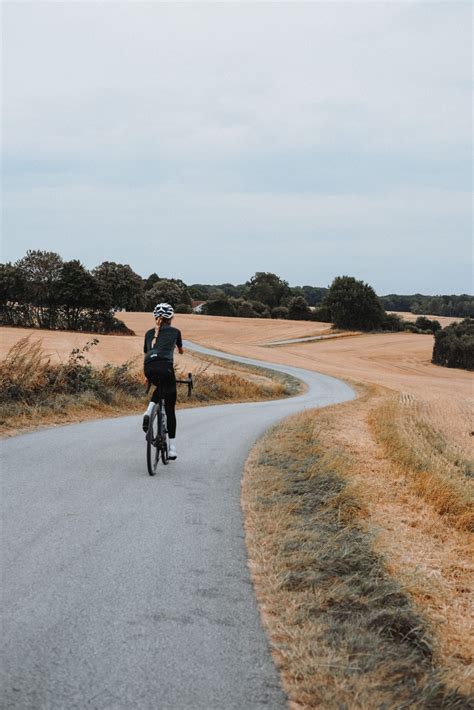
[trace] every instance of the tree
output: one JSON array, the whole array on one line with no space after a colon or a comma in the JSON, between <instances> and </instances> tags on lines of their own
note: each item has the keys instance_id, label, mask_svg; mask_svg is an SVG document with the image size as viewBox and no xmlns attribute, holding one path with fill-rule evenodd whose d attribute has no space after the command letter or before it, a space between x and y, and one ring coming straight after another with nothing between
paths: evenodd
<instances>
[{"instance_id":1,"label":"tree","mask_svg":"<svg viewBox=\"0 0 474 710\"><path fill-rule=\"evenodd\" d=\"M310 285L304 285L301 289L303 293L302 294L305 298L309 306L316 306L320 305L323 301L327 293L328 289L327 288L308 286Z\"/></svg>"},{"instance_id":2,"label":"tree","mask_svg":"<svg viewBox=\"0 0 474 710\"><path fill-rule=\"evenodd\" d=\"M83 266L79 260L71 260L63 264L58 285L58 301L61 305L65 320L64 327L71 330L80 329L81 323L84 318L84 310L97 311L102 314L109 313L111 309L111 301L109 296L102 288L99 281Z\"/></svg>"},{"instance_id":3,"label":"tree","mask_svg":"<svg viewBox=\"0 0 474 710\"><path fill-rule=\"evenodd\" d=\"M453 323L445 328L436 332L434 336L435 340L432 358L432 363L451 368L460 368L468 370L474 370L474 319L467 318L459 323Z\"/></svg>"},{"instance_id":4,"label":"tree","mask_svg":"<svg viewBox=\"0 0 474 710\"><path fill-rule=\"evenodd\" d=\"M256 318L266 318L270 317L270 312L265 304L257 301L249 301L243 298L230 298L229 302L233 307L235 311L235 315L239 317Z\"/></svg>"},{"instance_id":5,"label":"tree","mask_svg":"<svg viewBox=\"0 0 474 710\"><path fill-rule=\"evenodd\" d=\"M129 265L124 265L113 262L106 261L91 271L105 292L109 294L113 310L125 309L131 311L137 311L142 309L143 305L143 287L141 277L133 271Z\"/></svg>"},{"instance_id":6,"label":"tree","mask_svg":"<svg viewBox=\"0 0 474 710\"><path fill-rule=\"evenodd\" d=\"M384 320L385 312L373 288L364 282L348 276L340 276L333 280L323 304L330 309L332 320L336 328L362 330L366 331L380 329Z\"/></svg>"},{"instance_id":7,"label":"tree","mask_svg":"<svg viewBox=\"0 0 474 710\"><path fill-rule=\"evenodd\" d=\"M191 299L185 283L178 279L161 279L154 284L152 288L145 293L145 305L147 310L152 310L157 303L165 302L175 307L179 304L187 305L191 305Z\"/></svg>"},{"instance_id":8,"label":"tree","mask_svg":"<svg viewBox=\"0 0 474 710\"><path fill-rule=\"evenodd\" d=\"M295 296L289 301L288 306L288 318L292 320L303 320L307 318L311 313L311 311L306 300L303 296Z\"/></svg>"},{"instance_id":9,"label":"tree","mask_svg":"<svg viewBox=\"0 0 474 710\"><path fill-rule=\"evenodd\" d=\"M143 280L143 288L145 292L149 290L153 287L156 282L160 280L160 278L156 273L152 273L148 278Z\"/></svg>"},{"instance_id":10,"label":"tree","mask_svg":"<svg viewBox=\"0 0 474 710\"><path fill-rule=\"evenodd\" d=\"M63 261L57 253L39 250L28 250L26 256L16 262L15 266L21 271L25 286L24 297L25 302L29 307L29 316L32 325L47 328L54 328L56 323L58 302L58 289Z\"/></svg>"},{"instance_id":11,"label":"tree","mask_svg":"<svg viewBox=\"0 0 474 710\"><path fill-rule=\"evenodd\" d=\"M111 301L106 291L94 277L77 259L65 263L57 253L38 250L29 250L25 256L14 264L0 265L0 323L30 327L39 327L53 329L69 329L86 331L132 333L125 325L113 317L111 310Z\"/></svg>"},{"instance_id":12,"label":"tree","mask_svg":"<svg viewBox=\"0 0 474 710\"><path fill-rule=\"evenodd\" d=\"M192 299L197 300L203 301L207 300L212 297L212 291L213 287L209 285L199 284L193 284L188 287L189 293Z\"/></svg>"},{"instance_id":13,"label":"tree","mask_svg":"<svg viewBox=\"0 0 474 710\"><path fill-rule=\"evenodd\" d=\"M19 325L23 323L23 319L25 307L25 279L22 271L18 266L12 265L10 262L6 264L0 264L0 324L5 325Z\"/></svg>"},{"instance_id":14,"label":"tree","mask_svg":"<svg viewBox=\"0 0 474 710\"><path fill-rule=\"evenodd\" d=\"M242 285L234 286L233 284L227 283L222 284L211 287L218 291L219 291L229 297L239 298L243 296L244 286Z\"/></svg>"},{"instance_id":15,"label":"tree","mask_svg":"<svg viewBox=\"0 0 474 710\"><path fill-rule=\"evenodd\" d=\"M267 305L270 309L283 304L284 299L291 297L291 290L287 282L281 279L276 275L270 272L258 272L245 284L246 288L245 296L249 299L259 301Z\"/></svg>"}]
</instances>

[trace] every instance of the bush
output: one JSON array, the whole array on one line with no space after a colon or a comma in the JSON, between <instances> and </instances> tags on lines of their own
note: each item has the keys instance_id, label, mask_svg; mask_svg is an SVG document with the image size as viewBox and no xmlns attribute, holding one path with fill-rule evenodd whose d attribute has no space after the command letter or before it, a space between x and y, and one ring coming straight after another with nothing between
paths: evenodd
<instances>
[{"instance_id":1,"label":"bush","mask_svg":"<svg viewBox=\"0 0 474 710\"><path fill-rule=\"evenodd\" d=\"M93 367L85 354L98 344L99 340L94 338L81 348L73 349L65 363L51 364L50 359L42 350L41 341L32 341L29 336L18 341L11 349L4 360L0 364L0 410L5 411L16 402L31 406L41 406L59 396L71 395L75 396L84 393L91 393L97 401L109 403L115 394L124 393L139 397L143 396L144 387L142 379L133 369L133 362L127 362L119 366L107 365L100 369Z\"/></svg>"},{"instance_id":2,"label":"bush","mask_svg":"<svg viewBox=\"0 0 474 710\"><path fill-rule=\"evenodd\" d=\"M459 368L474 371L474 319L467 318L459 323L454 323L435 333L435 341L433 350L432 363L451 368Z\"/></svg>"},{"instance_id":3,"label":"bush","mask_svg":"<svg viewBox=\"0 0 474 710\"><path fill-rule=\"evenodd\" d=\"M392 313L390 314L386 314L382 323L382 328L384 331L397 332L403 331L405 323L401 317L396 314Z\"/></svg>"},{"instance_id":4,"label":"bush","mask_svg":"<svg viewBox=\"0 0 474 710\"><path fill-rule=\"evenodd\" d=\"M433 333L438 332L441 328L441 324L436 320L431 320L424 316L419 316L415 322L415 326L421 331Z\"/></svg>"},{"instance_id":5,"label":"bush","mask_svg":"<svg viewBox=\"0 0 474 710\"><path fill-rule=\"evenodd\" d=\"M193 310L191 306L187 304L181 303L179 303L175 308L175 313L189 314L193 313Z\"/></svg>"},{"instance_id":6,"label":"bush","mask_svg":"<svg viewBox=\"0 0 474 710\"><path fill-rule=\"evenodd\" d=\"M426 334L426 332L421 331L413 322L407 321L409 322L404 322L404 329L405 331L414 333L419 334Z\"/></svg>"},{"instance_id":7,"label":"bush","mask_svg":"<svg viewBox=\"0 0 474 710\"><path fill-rule=\"evenodd\" d=\"M223 316L237 316L236 310L232 302L226 297L219 297L214 299L209 300L204 304L202 309L202 313L206 315Z\"/></svg>"},{"instance_id":8,"label":"bush","mask_svg":"<svg viewBox=\"0 0 474 710\"><path fill-rule=\"evenodd\" d=\"M232 299L232 301L236 311L236 315L240 317L253 318L258 317L258 314L254 309L251 302L244 300L236 299Z\"/></svg>"},{"instance_id":9,"label":"bush","mask_svg":"<svg viewBox=\"0 0 474 710\"><path fill-rule=\"evenodd\" d=\"M257 317L262 318L270 318L271 316L270 310L268 306L264 303L255 300L251 300L250 302L252 306L253 311L255 312Z\"/></svg>"},{"instance_id":10,"label":"bush","mask_svg":"<svg viewBox=\"0 0 474 710\"><path fill-rule=\"evenodd\" d=\"M288 306L288 315L289 319L294 320L304 320L308 319L311 314L311 311L306 300L303 296L295 296L289 301Z\"/></svg>"},{"instance_id":11,"label":"bush","mask_svg":"<svg viewBox=\"0 0 474 710\"><path fill-rule=\"evenodd\" d=\"M323 305L314 309L312 314L315 321L330 323L332 322L331 312L328 306Z\"/></svg>"},{"instance_id":12,"label":"bush","mask_svg":"<svg viewBox=\"0 0 474 710\"><path fill-rule=\"evenodd\" d=\"M433 334L441 329L441 324L436 320L431 320L421 315L415 322L406 322L402 321L403 325L403 330L414 333L419 334Z\"/></svg>"},{"instance_id":13,"label":"bush","mask_svg":"<svg viewBox=\"0 0 474 710\"><path fill-rule=\"evenodd\" d=\"M274 308L273 308L271 312L271 318L274 319L287 319L288 317L288 308L287 308L283 306L278 306Z\"/></svg>"}]
</instances>

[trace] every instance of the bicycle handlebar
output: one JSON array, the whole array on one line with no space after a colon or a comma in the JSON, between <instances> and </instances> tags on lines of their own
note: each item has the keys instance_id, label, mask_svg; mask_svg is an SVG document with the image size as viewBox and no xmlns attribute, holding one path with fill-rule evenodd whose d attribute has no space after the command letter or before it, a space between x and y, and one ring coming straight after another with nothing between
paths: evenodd
<instances>
[{"instance_id":1,"label":"bicycle handlebar","mask_svg":"<svg viewBox=\"0 0 474 710\"><path fill-rule=\"evenodd\" d=\"M190 397L194 385L193 380L192 373L188 373L188 378L185 380L176 380L177 384L187 384L188 386L188 397Z\"/></svg>"},{"instance_id":2,"label":"bicycle handlebar","mask_svg":"<svg viewBox=\"0 0 474 710\"><path fill-rule=\"evenodd\" d=\"M193 380L192 373L188 373L188 378L185 380L176 380L177 385L178 384L187 384L188 386L188 397L192 396L191 395L192 390L194 386ZM152 384L150 380L148 380L145 394L148 394Z\"/></svg>"}]
</instances>

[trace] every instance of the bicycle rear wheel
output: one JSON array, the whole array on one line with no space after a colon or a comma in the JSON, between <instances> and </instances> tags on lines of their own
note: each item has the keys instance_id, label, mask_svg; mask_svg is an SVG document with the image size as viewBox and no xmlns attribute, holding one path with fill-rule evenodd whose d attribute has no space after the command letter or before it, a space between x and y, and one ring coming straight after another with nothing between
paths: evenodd
<instances>
[{"instance_id":1,"label":"bicycle rear wheel","mask_svg":"<svg viewBox=\"0 0 474 710\"><path fill-rule=\"evenodd\" d=\"M152 476L156 474L160 454L159 441L159 419L157 407L155 406L150 417L146 440L147 444L146 449L147 466L149 475Z\"/></svg>"}]
</instances>

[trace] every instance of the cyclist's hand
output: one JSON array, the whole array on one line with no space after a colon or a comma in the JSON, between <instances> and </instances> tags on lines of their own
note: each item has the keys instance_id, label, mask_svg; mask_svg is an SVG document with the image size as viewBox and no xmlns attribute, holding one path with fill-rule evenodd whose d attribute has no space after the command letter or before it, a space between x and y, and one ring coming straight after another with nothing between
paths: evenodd
<instances>
[{"instance_id":1,"label":"cyclist's hand","mask_svg":"<svg viewBox=\"0 0 474 710\"><path fill-rule=\"evenodd\" d=\"M182 354L184 353L184 349L182 348L178 348L179 353Z\"/></svg>"}]
</instances>

